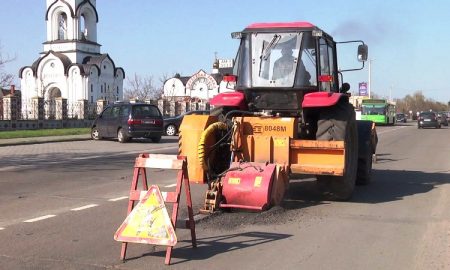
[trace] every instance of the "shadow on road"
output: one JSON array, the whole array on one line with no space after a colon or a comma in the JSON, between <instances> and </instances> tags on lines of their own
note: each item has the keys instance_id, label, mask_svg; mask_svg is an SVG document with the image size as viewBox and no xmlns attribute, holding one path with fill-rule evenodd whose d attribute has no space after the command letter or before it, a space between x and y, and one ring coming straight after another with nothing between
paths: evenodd
<instances>
[{"instance_id":1,"label":"shadow on road","mask_svg":"<svg viewBox=\"0 0 450 270\"><path fill-rule=\"evenodd\" d=\"M173 143L178 142L178 136L163 136L160 142L158 143ZM126 143L129 144L135 144L146 143L144 144L153 143L151 140L152 139L136 138L138 139L133 139Z\"/></svg>"},{"instance_id":2,"label":"shadow on road","mask_svg":"<svg viewBox=\"0 0 450 270\"><path fill-rule=\"evenodd\" d=\"M389 170L373 170L372 182L365 186L356 186L353 196L350 202L363 203L382 203L400 200L406 197L420 194L428 192L441 185L450 183L450 170L430 173L421 171ZM325 203L330 203L325 201L323 195L319 192L316 181L310 179L308 180L297 180L291 181L291 183L282 205L284 209L298 209Z\"/></svg>"},{"instance_id":3,"label":"shadow on road","mask_svg":"<svg viewBox=\"0 0 450 270\"><path fill-rule=\"evenodd\" d=\"M420 171L390 170L373 170L372 183L366 186L360 186L356 188L354 195L351 201L365 203L380 203L401 200L405 197L425 193L441 185L450 183L450 171L444 171L429 173Z\"/></svg>"},{"instance_id":4,"label":"shadow on road","mask_svg":"<svg viewBox=\"0 0 450 270\"><path fill-rule=\"evenodd\" d=\"M188 245L179 248L175 247L172 254L172 261L171 265L179 264L184 262L196 260L203 260L208 259L217 255L232 251L239 250L288 238L292 236L288 234L271 233L265 232L245 232L247 233L229 234L209 237L197 239L197 248L194 250L190 244L190 239L182 242ZM164 250L151 253L146 253L141 256L127 259L127 261L141 258L147 256L156 256L164 258L166 254L165 248Z\"/></svg>"}]
</instances>

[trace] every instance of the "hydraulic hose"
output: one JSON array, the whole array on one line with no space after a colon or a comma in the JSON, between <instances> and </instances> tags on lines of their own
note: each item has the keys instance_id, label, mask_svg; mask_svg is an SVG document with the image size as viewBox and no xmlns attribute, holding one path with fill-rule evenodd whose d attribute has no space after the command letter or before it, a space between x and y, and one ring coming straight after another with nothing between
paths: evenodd
<instances>
[{"instance_id":1,"label":"hydraulic hose","mask_svg":"<svg viewBox=\"0 0 450 270\"><path fill-rule=\"evenodd\" d=\"M220 130L225 131L233 128L228 126L227 120L230 116L234 114L249 115L257 115L259 113L240 110L234 110L227 112L224 118L226 120L223 122L217 122L212 124L202 132L198 145L198 156L199 162L202 167L205 171L208 171L208 164L206 158L209 153L210 149L206 149L206 142L208 138L212 135L214 135L216 130ZM225 137L229 135L228 133Z\"/></svg>"},{"instance_id":2,"label":"hydraulic hose","mask_svg":"<svg viewBox=\"0 0 450 270\"><path fill-rule=\"evenodd\" d=\"M247 111L241 110L233 110L226 113L224 118L225 120L228 119L229 116L234 114L251 115L257 115L260 113Z\"/></svg>"},{"instance_id":3,"label":"hydraulic hose","mask_svg":"<svg viewBox=\"0 0 450 270\"><path fill-rule=\"evenodd\" d=\"M214 135L216 130L227 130L227 124L223 122L217 122L212 124L202 132L198 145L198 156L199 162L202 167L204 170L208 170L207 164L205 159L206 155L206 151L205 146L207 139L212 135Z\"/></svg>"}]
</instances>

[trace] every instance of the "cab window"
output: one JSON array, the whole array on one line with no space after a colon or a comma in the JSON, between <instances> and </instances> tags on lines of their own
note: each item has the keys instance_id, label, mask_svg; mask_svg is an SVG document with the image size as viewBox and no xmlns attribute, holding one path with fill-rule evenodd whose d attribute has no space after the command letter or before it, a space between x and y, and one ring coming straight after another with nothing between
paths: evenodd
<instances>
[{"instance_id":1,"label":"cab window","mask_svg":"<svg viewBox=\"0 0 450 270\"><path fill-rule=\"evenodd\" d=\"M300 66L297 72L296 80L295 85L299 87L310 86L317 86L316 65L316 54L315 41L311 34L312 33L305 32L302 44L301 56L301 60L299 63Z\"/></svg>"},{"instance_id":2,"label":"cab window","mask_svg":"<svg viewBox=\"0 0 450 270\"><path fill-rule=\"evenodd\" d=\"M319 75L321 79L320 86L320 91L326 91L330 92L334 88L336 82L334 82L335 79L333 74L335 73L334 66L334 54L333 47L330 42L322 38L320 40L320 70L319 68L320 73Z\"/></svg>"}]
</instances>

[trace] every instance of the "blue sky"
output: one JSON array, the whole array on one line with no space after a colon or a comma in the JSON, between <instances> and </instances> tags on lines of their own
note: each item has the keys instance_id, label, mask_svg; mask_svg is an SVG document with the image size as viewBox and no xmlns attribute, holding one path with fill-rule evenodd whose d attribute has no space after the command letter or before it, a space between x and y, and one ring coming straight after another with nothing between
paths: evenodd
<instances>
[{"instance_id":1,"label":"blue sky","mask_svg":"<svg viewBox=\"0 0 450 270\"><path fill-rule=\"evenodd\" d=\"M97 0L97 9L99 14L98 41L102 46L102 53L108 53L117 65L124 68L127 76L139 75L144 76L154 75L155 81L164 74L180 73L189 76L201 69L210 72L215 51L219 58L234 58L238 41L230 39L230 33L241 30L247 25L254 22L297 21L308 21L318 26L333 36L336 41L363 39L369 45L369 56L372 60L372 90L378 94L395 98L401 98L418 90L424 91L425 96L445 103L450 100L450 70L448 66L450 62L450 0L426 0L405 1L401 0L381 1L333 0L312 1L290 0L230 0L226 1L196 0L187 1L163 0ZM46 26L45 22L46 0L2 0L0 32L0 42L3 56L16 55L16 60L5 67L6 71L17 75L20 67L30 65L40 56L46 36ZM344 74L344 80L350 83L353 91L357 90L358 83L368 79L367 64L366 70ZM354 60L355 55L341 55L341 68L348 63L359 64Z\"/></svg>"}]
</instances>

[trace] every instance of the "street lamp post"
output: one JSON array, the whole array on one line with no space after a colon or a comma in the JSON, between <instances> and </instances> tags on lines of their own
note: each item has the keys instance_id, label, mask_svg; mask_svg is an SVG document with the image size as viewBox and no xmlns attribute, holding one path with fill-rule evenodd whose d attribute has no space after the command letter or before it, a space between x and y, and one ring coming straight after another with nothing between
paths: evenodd
<instances>
[{"instance_id":1,"label":"street lamp post","mask_svg":"<svg viewBox=\"0 0 450 270\"><path fill-rule=\"evenodd\" d=\"M368 96L370 100L371 97L371 67L373 59L369 59L368 64L369 64L368 67Z\"/></svg>"}]
</instances>

